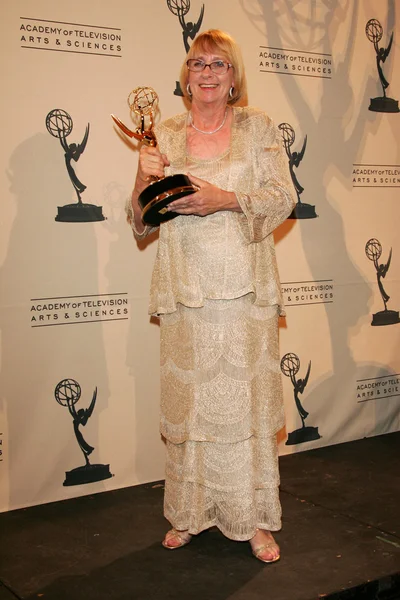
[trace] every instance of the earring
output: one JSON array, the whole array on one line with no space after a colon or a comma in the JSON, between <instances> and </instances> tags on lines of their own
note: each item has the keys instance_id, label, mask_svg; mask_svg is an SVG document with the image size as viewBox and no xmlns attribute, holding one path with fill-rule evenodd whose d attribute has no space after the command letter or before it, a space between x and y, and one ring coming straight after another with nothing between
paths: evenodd
<instances>
[{"instance_id":1,"label":"earring","mask_svg":"<svg viewBox=\"0 0 400 600\"><path fill-rule=\"evenodd\" d=\"M229 97L232 98L233 98L234 87L232 85L229 91Z\"/></svg>"},{"instance_id":2,"label":"earring","mask_svg":"<svg viewBox=\"0 0 400 600\"><path fill-rule=\"evenodd\" d=\"M188 96L190 96L191 98L192 94L190 87L190 84L188 83L186 87L187 92Z\"/></svg>"}]
</instances>

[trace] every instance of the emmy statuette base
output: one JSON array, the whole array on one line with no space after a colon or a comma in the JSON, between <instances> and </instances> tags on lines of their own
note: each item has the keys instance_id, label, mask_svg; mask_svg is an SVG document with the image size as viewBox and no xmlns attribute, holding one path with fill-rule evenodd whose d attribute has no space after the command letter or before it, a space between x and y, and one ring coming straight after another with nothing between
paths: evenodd
<instances>
[{"instance_id":1,"label":"emmy statuette base","mask_svg":"<svg viewBox=\"0 0 400 600\"><path fill-rule=\"evenodd\" d=\"M378 97L376 98L371 98L369 108L370 111L388 113L395 113L400 112L400 107L399 109L398 101L388 97Z\"/></svg>"},{"instance_id":2,"label":"emmy statuette base","mask_svg":"<svg viewBox=\"0 0 400 600\"><path fill-rule=\"evenodd\" d=\"M288 438L285 444L288 445L293 445L315 440L320 439L321 437L318 431L318 427L303 427L288 434Z\"/></svg>"},{"instance_id":3,"label":"emmy statuette base","mask_svg":"<svg viewBox=\"0 0 400 600\"><path fill-rule=\"evenodd\" d=\"M314 205L307 204L298 202L292 212L288 218L291 219L305 219L316 218L317 216Z\"/></svg>"},{"instance_id":4,"label":"emmy statuette base","mask_svg":"<svg viewBox=\"0 0 400 600\"><path fill-rule=\"evenodd\" d=\"M76 203L58 207L58 213L54 220L61 222L96 222L106 220L102 213L102 207L90 204L82 203Z\"/></svg>"},{"instance_id":5,"label":"emmy statuette base","mask_svg":"<svg viewBox=\"0 0 400 600\"><path fill-rule=\"evenodd\" d=\"M373 314L371 325L374 326L382 326L400 323L399 311L389 310L386 310Z\"/></svg>"},{"instance_id":6,"label":"emmy statuette base","mask_svg":"<svg viewBox=\"0 0 400 600\"><path fill-rule=\"evenodd\" d=\"M167 176L151 183L143 190L138 199L139 204L142 210L142 219L145 224L153 226L157 226L164 222L175 218L178 214L167 209L169 203L184 196L195 193L198 189L191 182L187 175L181 174L174 174L176 175Z\"/></svg>"},{"instance_id":7,"label":"emmy statuette base","mask_svg":"<svg viewBox=\"0 0 400 600\"><path fill-rule=\"evenodd\" d=\"M79 467L67 472L63 486L71 486L92 483L104 480L112 477L113 476L110 472L109 465L99 464L91 464Z\"/></svg>"}]
</instances>

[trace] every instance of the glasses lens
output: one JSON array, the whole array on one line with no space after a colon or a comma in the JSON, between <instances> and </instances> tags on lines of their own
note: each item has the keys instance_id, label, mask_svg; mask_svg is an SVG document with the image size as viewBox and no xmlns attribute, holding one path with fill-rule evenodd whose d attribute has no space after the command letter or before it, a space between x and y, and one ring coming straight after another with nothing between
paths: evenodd
<instances>
[{"instance_id":1,"label":"glasses lens","mask_svg":"<svg viewBox=\"0 0 400 600\"><path fill-rule=\"evenodd\" d=\"M197 72L201 71L205 68L205 64L203 61L195 59L191 59L187 61L187 65L189 70Z\"/></svg>"},{"instance_id":2,"label":"glasses lens","mask_svg":"<svg viewBox=\"0 0 400 600\"><path fill-rule=\"evenodd\" d=\"M215 61L210 64L210 67L213 72L218 74L222 74L228 71L228 64L225 62L221 60L218 61Z\"/></svg>"}]
</instances>

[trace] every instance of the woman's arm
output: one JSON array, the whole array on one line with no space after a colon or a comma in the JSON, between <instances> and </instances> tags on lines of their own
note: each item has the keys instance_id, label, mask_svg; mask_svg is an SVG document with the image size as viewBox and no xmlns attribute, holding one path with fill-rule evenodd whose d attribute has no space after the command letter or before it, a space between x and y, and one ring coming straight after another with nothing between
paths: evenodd
<instances>
[{"instance_id":1,"label":"woman's arm","mask_svg":"<svg viewBox=\"0 0 400 600\"><path fill-rule=\"evenodd\" d=\"M296 193L290 175L287 157L284 151L282 140L279 130L265 114L261 114L262 122L258 124L261 131L260 145L257 149L257 156L254 174L256 180L253 189L247 192L236 191L237 200L247 220L248 232L248 238L251 243L260 241L270 234L289 217L296 203Z\"/></svg>"},{"instance_id":2,"label":"woman's arm","mask_svg":"<svg viewBox=\"0 0 400 600\"><path fill-rule=\"evenodd\" d=\"M164 167L170 165L166 155L160 153L159 148L142 145L139 155L138 167L135 181L135 185L131 195L126 204L126 210L128 221L131 226L136 239L142 239L156 229L156 227L145 225L142 220L141 215L142 211L138 200L140 195L154 177L159 178L164 176Z\"/></svg>"}]
</instances>

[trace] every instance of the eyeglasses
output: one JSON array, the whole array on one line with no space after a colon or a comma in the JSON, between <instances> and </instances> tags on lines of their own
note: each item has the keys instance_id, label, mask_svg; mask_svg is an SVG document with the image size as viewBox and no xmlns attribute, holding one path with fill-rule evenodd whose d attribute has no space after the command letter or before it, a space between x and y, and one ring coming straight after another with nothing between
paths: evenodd
<instances>
[{"instance_id":1,"label":"eyeglasses","mask_svg":"<svg viewBox=\"0 0 400 600\"><path fill-rule=\"evenodd\" d=\"M204 70L208 66L212 72L221 75L226 73L229 69L233 67L233 65L222 60L217 60L212 62L208 64L203 61L199 59L189 59L186 64L189 70L193 72L200 72Z\"/></svg>"}]
</instances>

